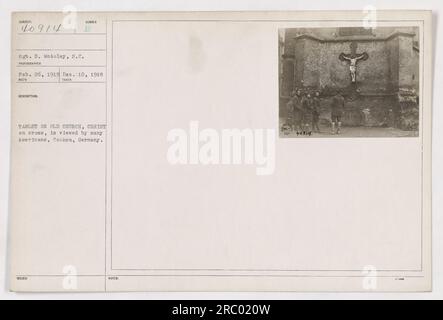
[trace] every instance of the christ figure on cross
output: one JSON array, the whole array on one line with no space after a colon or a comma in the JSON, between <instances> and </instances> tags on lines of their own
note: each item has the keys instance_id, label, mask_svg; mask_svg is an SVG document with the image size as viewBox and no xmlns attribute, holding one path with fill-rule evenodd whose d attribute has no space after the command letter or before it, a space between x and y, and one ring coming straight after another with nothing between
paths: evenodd
<instances>
[{"instance_id":1,"label":"christ figure on cross","mask_svg":"<svg viewBox=\"0 0 443 320\"><path fill-rule=\"evenodd\" d=\"M356 54L357 48L357 44L353 41L350 46L351 50L351 54L346 54L342 53L340 54L339 59L343 61L348 61L350 65L350 71L351 79L352 83L356 83L357 62L360 60L367 60L370 56L365 52L361 54Z\"/></svg>"}]
</instances>

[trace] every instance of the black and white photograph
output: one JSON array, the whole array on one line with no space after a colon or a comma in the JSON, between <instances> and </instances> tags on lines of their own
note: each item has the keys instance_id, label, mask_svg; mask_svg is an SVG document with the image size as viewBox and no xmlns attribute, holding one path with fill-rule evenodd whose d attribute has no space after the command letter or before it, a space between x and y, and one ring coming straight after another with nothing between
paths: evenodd
<instances>
[{"instance_id":1,"label":"black and white photograph","mask_svg":"<svg viewBox=\"0 0 443 320\"><path fill-rule=\"evenodd\" d=\"M420 40L418 27L339 27L335 28L288 28L279 30L279 105L280 137L419 137L420 110L419 106L420 78Z\"/></svg>"}]
</instances>

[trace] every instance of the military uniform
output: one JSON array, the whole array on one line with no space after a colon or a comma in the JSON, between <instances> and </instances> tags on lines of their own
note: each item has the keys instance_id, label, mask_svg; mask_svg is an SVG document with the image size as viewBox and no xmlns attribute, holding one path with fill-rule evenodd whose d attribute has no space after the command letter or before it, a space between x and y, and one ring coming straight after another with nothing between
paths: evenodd
<instances>
[{"instance_id":1,"label":"military uniform","mask_svg":"<svg viewBox=\"0 0 443 320\"><path fill-rule=\"evenodd\" d=\"M303 119L303 123L305 127L309 127L311 125L312 121L312 99L307 97L304 97L302 100Z\"/></svg>"},{"instance_id":2,"label":"military uniform","mask_svg":"<svg viewBox=\"0 0 443 320\"><path fill-rule=\"evenodd\" d=\"M341 119L343 115L344 107L344 98L341 96L335 96L332 101L331 108L331 119L333 123L336 122L341 122Z\"/></svg>"},{"instance_id":3,"label":"military uniform","mask_svg":"<svg viewBox=\"0 0 443 320\"><path fill-rule=\"evenodd\" d=\"M293 109L292 116L294 129L300 130L302 123L303 112L302 111L302 99L301 97L296 95L296 96L293 97Z\"/></svg>"},{"instance_id":4,"label":"military uniform","mask_svg":"<svg viewBox=\"0 0 443 320\"><path fill-rule=\"evenodd\" d=\"M319 126L320 107L320 100L318 97L314 97L312 101L312 130L320 131Z\"/></svg>"},{"instance_id":5,"label":"military uniform","mask_svg":"<svg viewBox=\"0 0 443 320\"><path fill-rule=\"evenodd\" d=\"M332 132L333 134L337 133L338 134L340 133L341 123L341 119L343 115L344 109L344 100L343 96L339 95L337 95L333 97L331 107L331 114L332 128ZM335 133L335 127L337 124L337 130Z\"/></svg>"}]
</instances>

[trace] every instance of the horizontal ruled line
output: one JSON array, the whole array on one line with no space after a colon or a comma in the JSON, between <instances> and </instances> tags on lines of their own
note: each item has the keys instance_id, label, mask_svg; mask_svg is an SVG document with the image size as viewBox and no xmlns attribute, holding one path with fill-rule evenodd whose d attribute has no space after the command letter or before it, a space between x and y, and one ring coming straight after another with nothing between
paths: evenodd
<instances>
[{"instance_id":1,"label":"horizontal ruled line","mask_svg":"<svg viewBox=\"0 0 443 320\"><path fill-rule=\"evenodd\" d=\"M45 67L58 68L81 67L93 67L97 68L101 67L105 68L107 66L103 65L65 65L67 66L59 65L22 65L18 65L15 67Z\"/></svg>"},{"instance_id":2,"label":"horizontal ruled line","mask_svg":"<svg viewBox=\"0 0 443 320\"><path fill-rule=\"evenodd\" d=\"M106 33L18 33L18 35L53 35L106 35Z\"/></svg>"},{"instance_id":3,"label":"horizontal ruled line","mask_svg":"<svg viewBox=\"0 0 443 320\"><path fill-rule=\"evenodd\" d=\"M59 48L28 48L30 49L24 48L19 48L15 50L18 51L106 51L106 49L75 49L71 48L67 49Z\"/></svg>"},{"instance_id":4,"label":"horizontal ruled line","mask_svg":"<svg viewBox=\"0 0 443 320\"><path fill-rule=\"evenodd\" d=\"M279 278L277 277L286 278L327 278L362 278L369 277L366 275L282 275L260 274L254 275L226 274L191 274L187 275L179 274L151 274L147 275L121 274L109 274L105 275L76 275L79 277L101 277L106 276L113 277L111 276L120 277L272 277ZM420 275L421 276L394 275L375 275L374 278L423 278L426 276ZM65 277L68 275L18 275L15 277Z\"/></svg>"},{"instance_id":5,"label":"horizontal ruled line","mask_svg":"<svg viewBox=\"0 0 443 320\"><path fill-rule=\"evenodd\" d=\"M24 81L22 82L18 81L17 84L40 84L38 83L47 84L62 84L69 83L73 84L74 83L91 84L106 83L106 81L99 81L101 82L95 81L69 81L51 82L42 82L44 81L34 82Z\"/></svg>"}]
</instances>

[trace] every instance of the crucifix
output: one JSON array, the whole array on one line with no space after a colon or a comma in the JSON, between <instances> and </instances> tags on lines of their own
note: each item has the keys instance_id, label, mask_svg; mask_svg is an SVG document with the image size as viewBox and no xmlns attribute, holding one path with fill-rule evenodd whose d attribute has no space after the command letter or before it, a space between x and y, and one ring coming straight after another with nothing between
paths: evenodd
<instances>
[{"instance_id":1,"label":"crucifix","mask_svg":"<svg viewBox=\"0 0 443 320\"><path fill-rule=\"evenodd\" d=\"M356 79L357 63L360 60L367 60L370 56L365 52L361 54L357 54L357 48L358 46L356 42L352 42L350 45L351 53L349 54L340 53L339 58L341 61L345 61L349 62L350 66L350 71L351 79L352 83L356 83Z\"/></svg>"}]
</instances>

